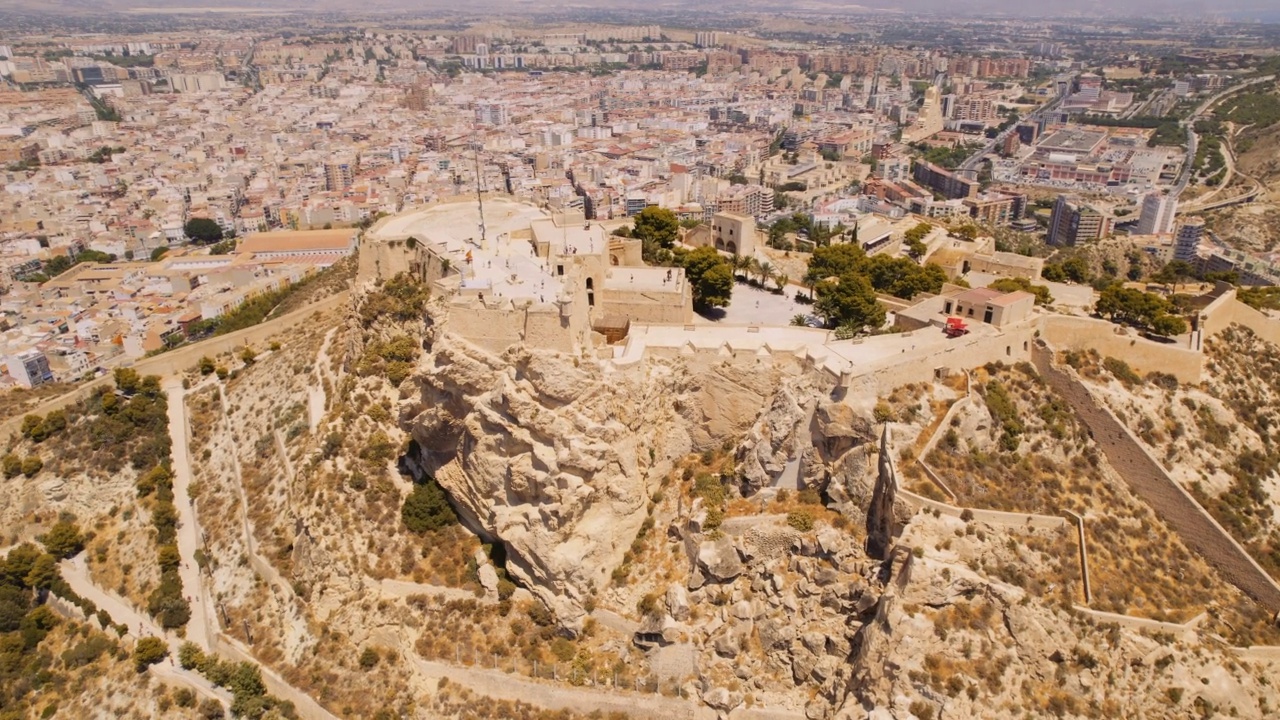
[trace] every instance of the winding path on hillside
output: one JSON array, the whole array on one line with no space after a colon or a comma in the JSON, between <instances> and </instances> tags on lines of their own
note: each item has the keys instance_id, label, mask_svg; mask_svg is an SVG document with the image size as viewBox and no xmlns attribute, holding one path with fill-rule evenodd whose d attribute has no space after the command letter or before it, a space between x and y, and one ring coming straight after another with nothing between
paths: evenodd
<instances>
[{"instance_id":1,"label":"winding path on hillside","mask_svg":"<svg viewBox=\"0 0 1280 720\"><path fill-rule=\"evenodd\" d=\"M171 465L174 476L173 481L174 501L179 517L177 540L179 554L183 560L179 570L185 596L191 598L191 619L187 629L188 637L203 648L209 647L210 627L204 588L195 559L200 543L193 499L190 494L192 476L189 449L190 428L185 399L186 392L181 377L170 377L161 384L167 395L168 415L168 431L171 443Z\"/></svg>"},{"instance_id":2,"label":"winding path on hillside","mask_svg":"<svg viewBox=\"0 0 1280 720\"><path fill-rule=\"evenodd\" d=\"M152 636L165 640L169 648L169 658L159 664L150 667L149 671L158 677L187 687L204 697L230 704L231 694L217 688L196 672L184 669L176 665L177 652L182 640L175 635L165 631L149 617L137 611L125 600L100 588L91 581L85 559L85 553L81 553L78 557L62 561L59 566L60 574L74 592L93 603L100 609L106 611L114 622L123 624L127 629L126 635L135 639Z\"/></svg>"},{"instance_id":3,"label":"winding path on hillside","mask_svg":"<svg viewBox=\"0 0 1280 720\"><path fill-rule=\"evenodd\" d=\"M460 667L422 659L410 650L407 654L416 670L431 681L445 678L476 693L498 700L529 703L552 711L569 710L579 713L623 713L632 717L662 719L713 720L718 717L716 710L691 700L628 691L570 687L541 682L498 670ZM731 714L735 720L804 720L804 712L750 708L737 710Z\"/></svg>"}]
</instances>

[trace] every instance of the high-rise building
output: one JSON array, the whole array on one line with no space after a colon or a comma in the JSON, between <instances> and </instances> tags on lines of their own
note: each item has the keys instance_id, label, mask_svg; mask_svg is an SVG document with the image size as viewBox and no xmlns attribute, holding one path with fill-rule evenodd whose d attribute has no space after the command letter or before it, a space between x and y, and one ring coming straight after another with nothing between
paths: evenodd
<instances>
[{"instance_id":1,"label":"high-rise building","mask_svg":"<svg viewBox=\"0 0 1280 720\"><path fill-rule=\"evenodd\" d=\"M475 114L476 123L490 125L505 125L509 120L509 114L506 106L498 103L481 103L476 105Z\"/></svg>"},{"instance_id":2,"label":"high-rise building","mask_svg":"<svg viewBox=\"0 0 1280 720\"><path fill-rule=\"evenodd\" d=\"M31 388L52 381L53 377L46 354L33 348L7 358L6 363L9 374L20 386Z\"/></svg>"},{"instance_id":3,"label":"high-rise building","mask_svg":"<svg viewBox=\"0 0 1280 720\"><path fill-rule=\"evenodd\" d=\"M227 87L224 76L219 72L204 72L202 73L176 74L169 76L170 87L174 92L183 93L193 93L217 91Z\"/></svg>"},{"instance_id":4,"label":"high-rise building","mask_svg":"<svg viewBox=\"0 0 1280 720\"><path fill-rule=\"evenodd\" d=\"M716 32L712 31L700 31L695 34L695 46L702 48L715 47L718 43L718 37Z\"/></svg>"},{"instance_id":5,"label":"high-rise building","mask_svg":"<svg viewBox=\"0 0 1280 720\"><path fill-rule=\"evenodd\" d=\"M1163 234L1172 233L1176 208L1176 197L1158 192L1153 192L1146 195L1143 200L1141 212L1135 233L1141 235Z\"/></svg>"},{"instance_id":6,"label":"high-rise building","mask_svg":"<svg viewBox=\"0 0 1280 720\"><path fill-rule=\"evenodd\" d=\"M949 199L958 199L971 198L978 195L980 188L979 182L962 177L941 167L919 159L915 165L913 174L916 182L937 192Z\"/></svg>"},{"instance_id":7,"label":"high-rise building","mask_svg":"<svg viewBox=\"0 0 1280 720\"><path fill-rule=\"evenodd\" d=\"M1020 123L1016 126L1015 131L1021 143L1025 145L1033 145L1039 136L1039 126L1034 123Z\"/></svg>"},{"instance_id":8,"label":"high-rise building","mask_svg":"<svg viewBox=\"0 0 1280 720\"><path fill-rule=\"evenodd\" d=\"M332 192L339 192L348 188L354 183L355 162L351 160L333 160L325 163L325 172L326 190Z\"/></svg>"},{"instance_id":9,"label":"high-rise building","mask_svg":"<svg viewBox=\"0 0 1280 720\"><path fill-rule=\"evenodd\" d=\"M1082 241L1098 239L1111 233L1113 219L1082 203L1076 198L1061 194L1055 202L1049 223L1048 244L1060 246L1070 246Z\"/></svg>"},{"instance_id":10,"label":"high-rise building","mask_svg":"<svg viewBox=\"0 0 1280 720\"><path fill-rule=\"evenodd\" d=\"M1174 252L1174 259L1194 263L1198 258L1197 250L1204 233L1205 224L1203 219L1199 217L1191 217L1183 219L1177 230Z\"/></svg>"}]
</instances>

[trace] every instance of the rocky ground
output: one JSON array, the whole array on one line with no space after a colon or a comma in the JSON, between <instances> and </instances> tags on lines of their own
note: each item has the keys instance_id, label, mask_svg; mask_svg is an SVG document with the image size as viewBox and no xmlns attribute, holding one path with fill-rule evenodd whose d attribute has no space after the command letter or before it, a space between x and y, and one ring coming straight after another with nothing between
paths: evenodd
<instances>
[{"instance_id":1,"label":"rocky ground","mask_svg":"<svg viewBox=\"0 0 1280 720\"><path fill-rule=\"evenodd\" d=\"M1280 441L1280 385L1280 349L1240 326L1233 326L1206 342L1205 379L1197 386L1181 385L1161 376L1136 377L1113 359L1081 358L1077 361L1110 405L1180 484L1194 495L1250 552L1271 575L1280 579L1280 458L1275 449Z\"/></svg>"}]
</instances>

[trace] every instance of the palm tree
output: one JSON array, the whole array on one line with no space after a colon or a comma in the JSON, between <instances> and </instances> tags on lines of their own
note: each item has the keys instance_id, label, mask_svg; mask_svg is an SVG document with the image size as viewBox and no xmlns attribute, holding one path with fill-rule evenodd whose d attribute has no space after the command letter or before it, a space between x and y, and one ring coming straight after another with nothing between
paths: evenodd
<instances>
[{"instance_id":1,"label":"palm tree","mask_svg":"<svg viewBox=\"0 0 1280 720\"><path fill-rule=\"evenodd\" d=\"M748 269L749 262L749 258L741 255L734 255L731 260L735 276L741 271L745 275Z\"/></svg>"},{"instance_id":2,"label":"palm tree","mask_svg":"<svg viewBox=\"0 0 1280 720\"><path fill-rule=\"evenodd\" d=\"M789 277L785 274L778 273L774 279L776 284L779 290L780 291L784 290L787 285L789 281Z\"/></svg>"},{"instance_id":3,"label":"palm tree","mask_svg":"<svg viewBox=\"0 0 1280 720\"><path fill-rule=\"evenodd\" d=\"M760 273L761 266L758 260L754 257L749 257L747 261L746 267L744 268L748 278L748 282L750 282L751 275Z\"/></svg>"},{"instance_id":4,"label":"palm tree","mask_svg":"<svg viewBox=\"0 0 1280 720\"><path fill-rule=\"evenodd\" d=\"M768 261L764 261L759 264L758 271L761 277L761 284L762 288L766 285L769 280L773 279L776 273L774 266Z\"/></svg>"}]
</instances>

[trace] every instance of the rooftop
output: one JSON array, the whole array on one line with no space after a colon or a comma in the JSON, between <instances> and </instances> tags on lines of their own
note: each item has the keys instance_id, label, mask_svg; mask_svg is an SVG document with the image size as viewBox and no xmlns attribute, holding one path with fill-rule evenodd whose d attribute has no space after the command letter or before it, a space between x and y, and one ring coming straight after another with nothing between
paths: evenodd
<instances>
[{"instance_id":1,"label":"rooftop","mask_svg":"<svg viewBox=\"0 0 1280 720\"><path fill-rule=\"evenodd\" d=\"M256 253L273 252L292 252L313 250L338 252L349 249L353 244L356 231L349 228L327 230L283 231L257 233L246 237L239 245L238 250L242 252Z\"/></svg>"}]
</instances>

